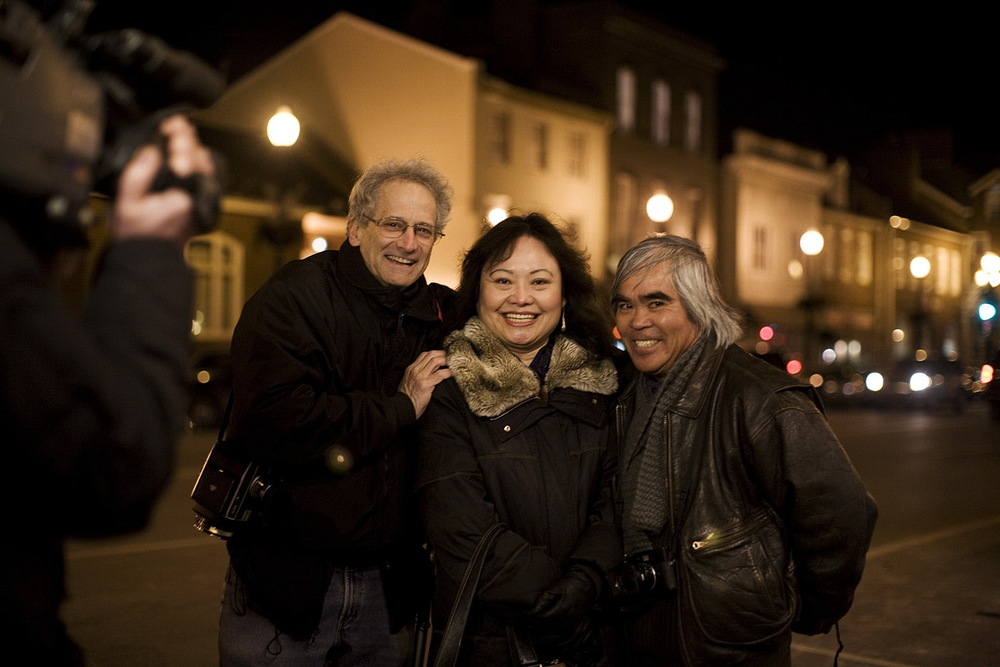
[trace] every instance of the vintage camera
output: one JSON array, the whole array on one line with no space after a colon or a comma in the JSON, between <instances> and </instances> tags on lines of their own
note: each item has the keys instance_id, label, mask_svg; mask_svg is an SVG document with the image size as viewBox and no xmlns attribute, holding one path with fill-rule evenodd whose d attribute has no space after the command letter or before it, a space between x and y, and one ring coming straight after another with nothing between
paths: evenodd
<instances>
[{"instance_id":1,"label":"vintage camera","mask_svg":"<svg viewBox=\"0 0 1000 667\"><path fill-rule=\"evenodd\" d=\"M677 561L669 555L664 548L631 555L624 563L609 570L608 579L611 586L613 599L627 600L658 593L671 593L677 590Z\"/></svg>"},{"instance_id":2,"label":"vintage camera","mask_svg":"<svg viewBox=\"0 0 1000 667\"><path fill-rule=\"evenodd\" d=\"M261 466L239 452L232 441L219 439L209 452L191 493L196 517L194 528L224 540L230 538L237 529L254 519L263 510L272 486Z\"/></svg>"},{"instance_id":3,"label":"vintage camera","mask_svg":"<svg viewBox=\"0 0 1000 667\"><path fill-rule=\"evenodd\" d=\"M156 124L169 114L211 105L225 90L225 81L219 73L189 53L172 49L161 40L132 29L89 34L85 29L96 0L66 0L47 18L25 0L0 0L0 208L28 241L36 245L83 242L92 220L86 206L93 191L113 197L118 175L140 145L157 142ZM221 190L218 180L201 177L180 180L165 166L154 187L181 187L190 191L195 202L195 223L203 233L216 226ZM220 170L222 156L212 154Z\"/></svg>"}]
</instances>

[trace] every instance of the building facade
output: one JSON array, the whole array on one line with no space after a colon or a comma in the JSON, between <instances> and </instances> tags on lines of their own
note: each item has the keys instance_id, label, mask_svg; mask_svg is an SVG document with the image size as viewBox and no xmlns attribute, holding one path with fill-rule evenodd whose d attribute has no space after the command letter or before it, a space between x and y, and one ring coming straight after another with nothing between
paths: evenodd
<instances>
[{"instance_id":1,"label":"building facade","mask_svg":"<svg viewBox=\"0 0 1000 667\"><path fill-rule=\"evenodd\" d=\"M747 349L776 356L789 371L819 378L817 386L834 376L842 378L835 390L858 386L859 379L873 370L888 375L899 365L910 361L939 360L976 364L983 361L976 349L973 328L974 263L978 262L976 236L894 214L889 203L884 214L861 212L852 204L850 166L842 160L828 162L825 155L741 129L734 138L734 152L723 159L722 247L732 247L735 261L724 282L734 285L733 301L749 315ZM809 238L822 240L810 247Z\"/></svg>"}]
</instances>

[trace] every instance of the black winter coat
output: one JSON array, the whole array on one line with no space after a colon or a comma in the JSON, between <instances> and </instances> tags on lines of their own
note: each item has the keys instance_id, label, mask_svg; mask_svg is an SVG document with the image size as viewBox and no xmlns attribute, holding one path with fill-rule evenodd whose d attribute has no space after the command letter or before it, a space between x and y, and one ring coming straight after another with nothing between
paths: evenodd
<instances>
[{"instance_id":1,"label":"black winter coat","mask_svg":"<svg viewBox=\"0 0 1000 667\"><path fill-rule=\"evenodd\" d=\"M737 663L747 648L773 641L793 631L812 634L828 631L849 609L863 570L877 515L876 506L828 424L813 388L733 345L725 349L706 347L683 395L665 414L654 416L665 420L663 449L669 463L667 484L670 506L668 524L655 545L672 550L678 561L678 588L668 622L678 623L672 633L681 640L676 653L689 665ZM634 406L635 383L621 393L617 419L621 437ZM626 496L621 512L628 513L630 505Z\"/></svg>"},{"instance_id":2,"label":"black winter coat","mask_svg":"<svg viewBox=\"0 0 1000 667\"><path fill-rule=\"evenodd\" d=\"M67 310L35 255L7 223L0 221L0 421L4 425L3 452L8 474L0 490L7 534L0 545L0 638L5 646L24 646L33 664L74 665L80 658L58 615L65 594L63 544L65 537L118 534L143 528L170 476L187 403L192 277L178 245L162 240L125 240L109 245L81 318Z\"/></svg>"},{"instance_id":3,"label":"black winter coat","mask_svg":"<svg viewBox=\"0 0 1000 667\"><path fill-rule=\"evenodd\" d=\"M525 614L571 562L587 563L602 571L620 558L621 538L613 519L611 480L615 462L609 451L611 393L617 388L616 370L610 360L598 360L566 337L557 337L543 391L536 376L474 317L463 330L452 334L445 345L453 377L438 386L420 425L421 453L418 474L418 503L434 553L436 573L433 612L436 633L442 630L474 546L492 523L499 521L507 526L486 558L477 598L470 615L461 663L478 666L509 664L505 624Z\"/></svg>"},{"instance_id":4,"label":"black winter coat","mask_svg":"<svg viewBox=\"0 0 1000 667\"><path fill-rule=\"evenodd\" d=\"M404 290L381 285L368 270L358 249L345 242L339 251L328 251L285 265L247 303L235 331L232 346L235 397L230 435L280 480L273 491L263 521L238 532L228 542L232 565L245 583L251 605L294 639L307 639L317 627L327 586L335 566L392 564L406 582L421 583L408 569L419 568L423 539L412 494L416 452L415 412L411 400L397 389L406 368L423 349L452 293L449 288L420 280ZM412 618L415 590L397 590L384 577L395 627Z\"/></svg>"}]
</instances>

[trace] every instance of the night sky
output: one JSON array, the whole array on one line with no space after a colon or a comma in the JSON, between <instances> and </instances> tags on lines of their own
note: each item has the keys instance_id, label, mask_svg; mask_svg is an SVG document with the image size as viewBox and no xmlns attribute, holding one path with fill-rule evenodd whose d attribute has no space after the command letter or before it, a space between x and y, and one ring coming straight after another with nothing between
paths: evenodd
<instances>
[{"instance_id":1,"label":"night sky","mask_svg":"<svg viewBox=\"0 0 1000 667\"><path fill-rule=\"evenodd\" d=\"M997 30L1000 6L990 2L972 9L955 2L933 6L921 11L908 4L906 14L890 14L871 3L796 4L781 11L757 3L734 9L719 10L719 3L671 3L644 12L713 44L727 65L720 78L720 145L726 151L733 127L744 127L823 151L831 157L852 155L888 132L916 128L952 128L960 160L976 172L1000 167L1000 131L998 127L1000 81ZM175 0L164 6L130 0L98 0L92 23L99 28L133 26L162 37L178 49L190 50L224 72L231 80L342 9L399 30L414 1L241 0ZM440 4L466 6L459 0L436 0ZM637 9L648 2L620 2Z\"/></svg>"}]
</instances>

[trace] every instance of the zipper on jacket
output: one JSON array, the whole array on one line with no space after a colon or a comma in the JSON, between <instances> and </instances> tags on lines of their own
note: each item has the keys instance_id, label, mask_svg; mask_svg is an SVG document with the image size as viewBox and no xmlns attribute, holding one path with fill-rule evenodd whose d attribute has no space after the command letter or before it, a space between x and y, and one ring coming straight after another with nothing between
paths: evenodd
<instances>
[{"instance_id":1,"label":"zipper on jacket","mask_svg":"<svg viewBox=\"0 0 1000 667\"><path fill-rule=\"evenodd\" d=\"M664 476L666 486L665 491L668 501L669 533L672 537L671 544L676 546L679 541L676 528L676 512L674 486L672 478L672 442L669 429L669 413L663 416L663 430L665 442L664 451L665 451ZM693 493L694 489L689 489L687 493Z\"/></svg>"},{"instance_id":2,"label":"zipper on jacket","mask_svg":"<svg viewBox=\"0 0 1000 667\"><path fill-rule=\"evenodd\" d=\"M531 401L539 400L541 398L538 396L532 396L517 403L506 410L500 414L494 417L489 418L492 422L503 418L511 412Z\"/></svg>"},{"instance_id":3,"label":"zipper on jacket","mask_svg":"<svg viewBox=\"0 0 1000 667\"><path fill-rule=\"evenodd\" d=\"M736 525L719 531L714 531L691 543L691 548L696 551L708 552L706 550L722 549L740 540L756 531L768 521L769 512L767 507L762 507Z\"/></svg>"}]
</instances>

